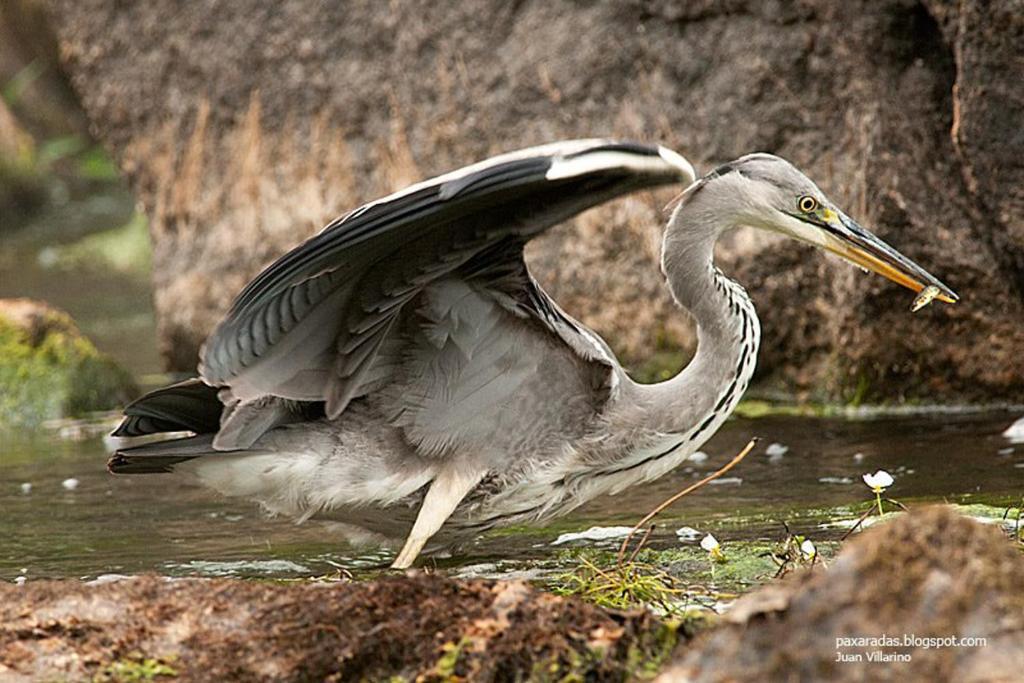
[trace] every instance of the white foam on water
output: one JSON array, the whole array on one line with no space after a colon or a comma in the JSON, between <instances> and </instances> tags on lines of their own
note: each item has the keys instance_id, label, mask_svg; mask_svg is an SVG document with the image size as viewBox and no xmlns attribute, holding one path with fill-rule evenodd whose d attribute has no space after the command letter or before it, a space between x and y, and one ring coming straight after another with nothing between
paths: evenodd
<instances>
[{"instance_id":1,"label":"white foam on water","mask_svg":"<svg viewBox=\"0 0 1024 683\"><path fill-rule=\"evenodd\" d=\"M577 532L561 534L551 545L559 545L570 542L583 540L590 541L601 541L626 537L634 529L631 527L624 527L620 526L608 527L595 526L581 532Z\"/></svg>"}]
</instances>

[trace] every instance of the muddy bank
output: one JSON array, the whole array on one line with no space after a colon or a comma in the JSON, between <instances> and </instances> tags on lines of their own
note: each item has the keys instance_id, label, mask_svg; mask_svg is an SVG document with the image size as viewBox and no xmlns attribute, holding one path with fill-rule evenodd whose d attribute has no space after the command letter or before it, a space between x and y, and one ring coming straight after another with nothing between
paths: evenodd
<instances>
[{"instance_id":1,"label":"muddy bank","mask_svg":"<svg viewBox=\"0 0 1024 683\"><path fill-rule=\"evenodd\" d=\"M192 371L201 341L243 283L268 261L319 228L325 220L393 188L503 150L561 138L612 134L667 142L704 169L753 150L778 152L804 168L848 212L947 281L963 296L958 307L934 307L910 317L909 294L888 282L774 237L741 231L721 247L723 267L749 289L764 321L760 381L785 389L856 400L1024 400L1024 307L1024 250L1020 179L1019 89L1012 75L1024 49L1024 14L1016 3L815 0L807 3L699 2L508 3L474 0L455 9L409 2L309 6L302 2L199 3L182 12L176 4L52 0L66 65L97 133L113 150L152 220L157 310L163 356L172 369ZM565 308L602 332L633 367L661 352L648 377L673 366L693 340L686 318L672 308L656 262L666 194L593 213L534 244L529 255L539 278Z\"/></svg>"},{"instance_id":2,"label":"muddy bank","mask_svg":"<svg viewBox=\"0 0 1024 683\"><path fill-rule=\"evenodd\" d=\"M223 580L171 580L147 576L92 587L76 582L45 582L0 586L0 681L127 679L127 672L166 667L162 680L205 681L270 681L377 680L521 680L525 679L620 680L659 663L676 641L676 633L644 611L608 612L579 601L545 594L521 582L457 581L421 573L364 583L281 584Z\"/></svg>"},{"instance_id":3,"label":"muddy bank","mask_svg":"<svg viewBox=\"0 0 1024 683\"><path fill-rule=\"evenodd\" d=\"M769 585L740 599L723 618L721 625L687 646L658 681L882 681L1017 681L1024 666L1024 550L991 525L982 525L943 507L904 516L866 533L849 544L828 569L798 574L790 580ZM839 640L888 637L902 641L906 635L935 640L933 645L874 644ZM983 640L953 646L948 638ZM888 661L871 661L872 657L898 657Z\"/></svg>"}]
</instances>

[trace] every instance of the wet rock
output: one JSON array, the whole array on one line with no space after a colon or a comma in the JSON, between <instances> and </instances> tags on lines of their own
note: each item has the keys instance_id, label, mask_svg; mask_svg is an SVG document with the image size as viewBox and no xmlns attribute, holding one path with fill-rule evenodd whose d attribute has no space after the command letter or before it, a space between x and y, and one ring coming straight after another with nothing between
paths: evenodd
<instances>
[{"instance_id":1,"label":"wet rock","mask_svg":"<svg viewBox=\"0 0 1024 683\"><path fill-rule=\"evenodd\" d=\"M772 584L740 599L723 617L723 624L695 640L661 676L659 681L763 681L767 680L906 681L912 680L987 681L1017 680L1024 667L1024 554L1002 532L943 507L901 516L862 535L848 545L826 569L803 573L790 580ZM903 646L904 635L922 639L983 638L985 644L946 646ZM851 644L843 638L879 638L883 636L899 640L898 645ZM907 661L870 661L867 654L910 655ZM837 661L839 653L854 660Z\"/></svg>"},{"instance_id":2,"label":"wet rock","mask_svg":"<svg viewBox=\"0 0 1024 683\"><path fill-rule=\"evenodd\" d=\"M93 411L117 408L138 395L138 390L129 374L107 356L99 352L81 332L67 314L42 302L26 299L0 299L0 428L34 427L46 421Z\"/></svg>"},{"instance_id":3,"label":"wet rock","mask_svg":"<svg viewBox=\"0 0 1024 683\"><path fill-rule=\"evenodd\" d=\"M274 681L403 680L522 680L532 677L555 680L620 680L659 657L674 640L674 633L645 612L608 612L579 601L542 593L521 582L457 581L421 573L366 583L278 584L233 580L168 580L152 576L88 585L77 582L30 582L22 586L0 585L0 681L92 679L133 668L168 666L180 681Z\"/></svg>"},{"instance_id":4,"label":"wet rock","mask_svg":"<svg viewBox=\"0 0 1024 683\"><path fill-rule=\"evenodd\" d=\"M308 6L304 2L206 4L185 12L165 3L54 0L63 56L97 132L114 151L152 219L158 321L163 355L172 369L193 370L200 343L242 285L264 264L345 210L405 183L505 150L560 138L613 134L669 143L704 168L753 150L775 151L800 165L857 218L950 283L964 298L957 307L933 306L911 317L909 292L787 241L742 230L721 245L723 267L749 288L764 320L760 379L786 389L857 400L1024 400L1024 264L1021 191L1017 69L1024 49L1020 3L815 0L807 3L703 2L510 3L474 0L454 8L407 2ZM528 253L540 279L566 308L602 332L633 366L655 354L643 374L656 378L675 369L694 340L686 319L672 308L656 262L667 191L653 199L632 199L592 213L538 241Z\"/></svg>"}]
</instances>

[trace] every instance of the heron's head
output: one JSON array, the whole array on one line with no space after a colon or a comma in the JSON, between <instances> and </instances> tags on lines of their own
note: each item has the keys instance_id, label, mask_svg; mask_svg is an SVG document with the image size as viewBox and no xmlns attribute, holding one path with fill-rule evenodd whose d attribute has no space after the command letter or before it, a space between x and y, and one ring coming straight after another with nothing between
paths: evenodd
<instances>
[{"instance_id":1,"label":"heron's head","mask_svg":"<svg viewBox=\"0 0 1024 683\"><path fill-rule=\"evenodd\" d=\"M709 220L715 215L720 225L750 226L783 234L831 252L861 267L875 272L916 292L930 286L937 288L936 298L949 304L959 299L949 287L854 221L833 203L810 179L788 162L774 155L759 153L745 156L719 167L693 184L682 197L682 204L692 204L692 210L703 214Z\"/></svg>"}]
</instances>

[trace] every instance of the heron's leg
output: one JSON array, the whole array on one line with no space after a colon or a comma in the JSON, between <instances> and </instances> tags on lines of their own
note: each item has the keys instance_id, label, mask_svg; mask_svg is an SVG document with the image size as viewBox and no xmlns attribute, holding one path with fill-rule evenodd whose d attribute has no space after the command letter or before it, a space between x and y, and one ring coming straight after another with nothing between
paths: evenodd
<instances>
[{"instance_id":1,"label":"heron's leg","mask_svg":"<svg viewBox=\"0 0 1024 683\"><path fill-rule=\"evenodd\" d=\"M474 470L461 463L450 465L441 471L433 480L430 485L409 535L401 551L392 564L392 568L403 569L410 567L426 543L442 526L465 496L486 475L486 470Z\"/></svg>"}]
</instances>

